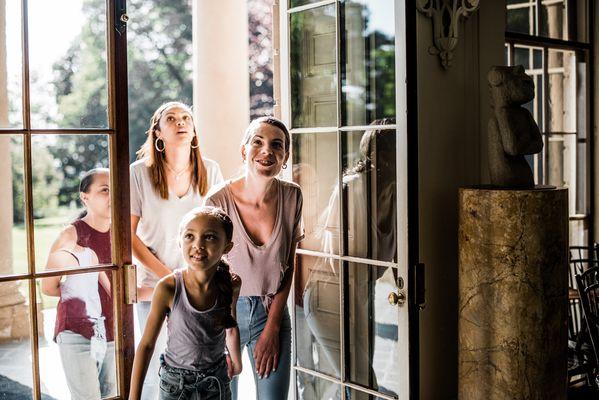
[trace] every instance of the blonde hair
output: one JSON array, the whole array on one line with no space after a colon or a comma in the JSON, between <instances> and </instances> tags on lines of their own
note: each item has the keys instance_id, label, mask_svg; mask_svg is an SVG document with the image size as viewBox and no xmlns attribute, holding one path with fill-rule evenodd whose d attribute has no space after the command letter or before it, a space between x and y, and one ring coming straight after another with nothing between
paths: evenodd
<instances>
[{"instance_id":1,"label":"blonde hair","mask_svg":"<svg viewBox=\"0 0 599 400\"><path fill-rule=\"evenodd\" d=\"M137 159L147 158L145 164L149 169L152 184L156 192L164 199L168 199L169 194L164 163L165 163L165 151L159 151L156 149L155 142L157 138L156 132L159 128L160 119L167 110L174 107L182 108L189 113L193 122L193 114L191 108L186 104L176 101L171 101L163 104L155 111L150 121L150 128L146 131L147 139L137 152ZM203 196L208 192L207 172L201 156L198 138L194 122L194 136L196 140L197 148L191 148L190 159L192 166L191 188Z\"/></svg>"}]
</instances>

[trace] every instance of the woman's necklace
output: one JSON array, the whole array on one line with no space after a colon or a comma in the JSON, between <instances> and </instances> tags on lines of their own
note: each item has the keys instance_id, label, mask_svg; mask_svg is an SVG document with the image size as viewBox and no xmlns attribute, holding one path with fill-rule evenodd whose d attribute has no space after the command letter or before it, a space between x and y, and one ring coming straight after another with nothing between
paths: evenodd
<instances>
[{"instance_id":1,"label":"woman's necklace","mask_svg":"<svg viewBox=\"0 0 599 400\"><path fill-rule=\"evenodd\" d=\"M169 171L170 171L174 174L175 180L175 181L179 181L179 179L185 172L189 170L190 164L188 164L185 168L178 172L175 170L165 161L166 162L164 162Z\"/></svg>"}]
</instances>

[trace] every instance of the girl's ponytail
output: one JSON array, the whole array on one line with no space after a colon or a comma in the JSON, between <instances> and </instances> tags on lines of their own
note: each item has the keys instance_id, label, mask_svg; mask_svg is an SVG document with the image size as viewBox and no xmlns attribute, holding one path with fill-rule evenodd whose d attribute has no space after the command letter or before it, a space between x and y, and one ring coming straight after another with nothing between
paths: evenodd
<instances>
[{"instance_id":1,"label":"girl's ponytail","mask_svg":"<svg viewBox=\"0 0 599 400\"><path fill-rule=\"evenodd\" d=\"M222 259L220 261L213 279L219 292L225 308L228 311L224 321L225 328L232 328L237 326L237 323L232 314L233 288L232 277L230 272L228 263Z\"/></svg>"}]
</instances>

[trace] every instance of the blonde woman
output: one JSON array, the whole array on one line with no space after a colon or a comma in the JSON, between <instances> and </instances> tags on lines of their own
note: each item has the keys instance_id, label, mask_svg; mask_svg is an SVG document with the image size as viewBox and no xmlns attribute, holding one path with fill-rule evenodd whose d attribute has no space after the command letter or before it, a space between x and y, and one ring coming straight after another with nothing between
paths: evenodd
<instances>
[{"instance_id":1,"label":"blonde woman","mask_svg":"<svg viewBox=\"0 0 599 400\"><path fill-rule=\"evenodd\" d=\"M179 102L169 102L160 106L154 113L151 119L146 141L138 152L138 160L130 166L132 250L138 265L138 298L137 311L140 327L143 332L150 308L150 302L153 290L159 279L169 274L174 270L186 266L177 243L179 221L184 215L193 208L201 205L210 187L223 180L218 163L202 157L199 147L199 141L191 110L187 105ZM157 391L159 361L156 356L151 361L144 390L151 399ZM153 354L160 354L166 345L166 334L162 332L156 344L158 350Z\"/></svg>"}]
</instances>

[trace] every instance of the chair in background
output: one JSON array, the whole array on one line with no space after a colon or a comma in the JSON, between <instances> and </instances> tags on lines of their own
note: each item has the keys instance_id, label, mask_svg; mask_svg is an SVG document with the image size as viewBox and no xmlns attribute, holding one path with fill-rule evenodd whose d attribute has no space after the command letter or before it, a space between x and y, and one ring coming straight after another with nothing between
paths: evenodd
<instances>
[{"instance_id":1,"label":"chair in background","mask_svg":"<svg viewBox=\"0 0 599 400\"><path fill-rule=\"evenodd\" d=\"M568 374L570 386L575 386L585 382L595 385L591 378L592 372L591 364L593 366L591 351L591 345L587 327L584 320L580 297L576 280L576 275L582 274L590 268L599 266L598 261L598 245L595 243L592 247L586 246L570 246L569 250L568 291Z\"/></svg>"},{"instance_id":2,"label":"chair in background","mask_svg":"<svg viewBox=\"0 0 599 400\"><path fill-rule=\"evenodd\" d=\"M579 332L579 336L584 332L588 335L589 349L585 349L584 343L581 345L579 351L580 365L585 367L586 373L589 384L595 386L599 383L597 375L597 367L599 364L599 266L592 266L580 274L576 275L575 279L580 298L580 303L582 308L584 319L584 325L586 329Z\"/></svg>"}]
</instances>

